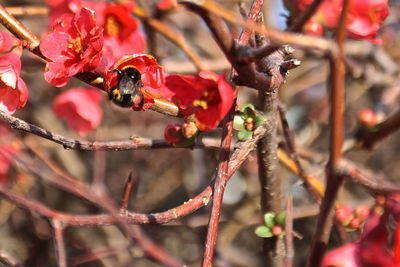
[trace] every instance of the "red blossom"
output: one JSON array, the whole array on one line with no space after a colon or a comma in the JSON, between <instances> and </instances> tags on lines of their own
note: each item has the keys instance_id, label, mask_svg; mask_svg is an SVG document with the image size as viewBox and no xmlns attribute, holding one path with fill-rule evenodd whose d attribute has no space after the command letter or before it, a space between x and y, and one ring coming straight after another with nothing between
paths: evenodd
<instances>
[{"instance_id":1,"label":"red blossom","mask_svg":"<svg viewBox=\"0 0 400 267\"><path fill-rule=\"evenodd\" d=\"M363 231L360 240L357 242L351 243L328 252L324 257L321 267L355 267L378 266L392 267L393 265L394 259L388 243L387 216L376 213L373 213L363 227Z\"/></svg>"},{"instance_id":2,"label":"red blossom","mask_svg":"<svg viewBox=\"0 0 400 267\"><path fill-rule=\"evenodd\" d=\"M364 39L378 44L381 41L375 36L381 25L388 15L388 0L350 0L350 6L348 14L347 25L348 36L355 39ZM311 19L318 22L325 27L329 29L333 29L337 27L342 8L343 0L324 0L321 4L315 14ZM286 7L295 15L305 10L313 1L307 0L284 0ZM305 29L309 29L311 25L307 26L307 22Z\"/></svg>"},{"instance_id":3,"label":"red blossom","mask_svg":"<svg viewBox=\"0 0 400 267\"><path fill-rule=\"evenodd\" d=\"M137 55L126 56L117 61L114 65L104 71L103 75L104 77L104 86L107 91L111 92L119 86L119 74L114 70L119 70L124 71L130 68L136 69L140 72L141 80L143 86L138 89L143 96L143 104L139 105L134 105L131 107L135 110L144 110L149 108L154 103L154 99L161 97L160 90L165 82L164 72L163 68L158 65L156 60L153 56L144 54L135 54Z\"/></svg>"},{"instance_id":4,"label":"red blossom","mask_svg":"<svg viewBox=\"0 0 400 267\"><path fill-rule=\"evenodd\" d=\"M22 109L25 105L27 101L28 97L28 90L24 81L20 77L21 64L20 59L16 54L12 53L8 53L0 57L0 110L8 114L12 114L18 109Z\"/></svg>"},{"instance_id":5,"label":"red blossom","mask_svg":"<svg viewBox=\"0 0 400 267\"><path fill-rule=\"evenodd\" d=\"M233 91L230 85L225 80L223 76L219 76L215 73L207 71L201 71L197 77L191 76L171 75L166 78L166 90L170 91L163 95L178 105L184 115L195 114L195 122L200 131L209 131L216 128L221 120L224 118L232 105L233 101Z\"/></svg>"},{"instance_id":6,"label":"red blossom","mask_svg":"<svg viewBox=\"0 0 400 267\"><path fill-rule=\"evenodd\" d=\"M347 28L349 36L356 39L364 39L375 43L379 43L382 41L375 36L380 27L383 21L385 20L389 13L388 8L388 0L351 0L350 3L350 7L349 11L348 18Z\"/></svg>"},{"instance_id":7,"label":"red blossom","mask_svg":"<svg viewBox=\"0 0 400 267\"><path fill-rule=\"evenodd\" d=\"M336 209L336 211L335 216L336 214L336 220L341 224L345 226L348 225L353 218L353 211L350 207L344 206L342 206Z\"/></svg>"},{"instance_id":8,"label":"red blossom","mask_svg":"<svg viewBox=\"0 0 400 267\"><path fill-rule=\"evenodd\" d=\"M164 10L173 9L171 8L176 8L178 5L176 0L160 0L157 5L158 9Z\"/></svg>"},{"instance_id":9,"label":"red blossom","mask_svg":"<svg viewBox=\"0 0 400 267\"><path fill-rule=\"evenodd\" d=\"M128 1L124 4L110 4L103 2L99 2L75 0L70 1L64 0L46 0L49 2L55 1L57 4L49 4L52 6L51 15L54 13L59 16L63 13L71 12L76 14L82 8L88 8L94 11L97 25L103 29L104 29L104 41L103 58L107 61L103 62L104 66L108 66L112 64L121 57L137 53L143 53L146 46L146 42L144 36L139 30L139 23L131 14L136 5L134 1Z\"/></svg>"},{"instance_id":10,"label":"red blossom","mask_svg":"<svg viewBox=\"0 0 400 267\"><path fill-rule=\"evenodd\" d=\"M47 58L48 62L46 66L45 79L50 83L59 87L66 85L70 78L80 72L91 71L95 69L100 63L102 58L103 38L102 30L96 25L92 11L83 7L76 15L68 14L64 14L55 24L52 31L45 37L40 46L41 53Z\"/></svg>"},{"instance_id":11,"label":"red blossom","mask_svg":"<svg viewBox=\"0 0 400 267\"><path fill-rule=\"evenodd\" d=\"M359 122L364 126L372 126L376 124L377 120L375 113L370 109L364 109L359 113L358 118Z\"/></svg>"},{"instance_id":12,"label":"red blossom","mask_svg":"<svg viewBox=\"0 0 400 267\"><path fill-rule=\"evenodd\" d=\"M12 48L20 43L18 39L14 38L7 33L2 31L0 31L0 54L7 52L12 49Z\"/></svg>"},{"instance_id":13,"label":"red blossom","mask_svg":"<svg viewBox=\"0 0 400 267\"><path fill-rule=\"evenodd\" d=\"M183 135L182 130L182 126L178 124L168 124L164 131L164 139L171 145L176 145L181 143L185 141L186 139Z\"/></svg>"},{"instance_id":14,"label":"red blossom","mask_svg":"<svg viewBox=\"0 0 400 267\"><path fill-rule=\"evenodd\" d=\"M53 104L53 110L56 115L66 120L70 128L78 133L79 135L84 136L99 125L102 117L102 112L98 102L101 100L101 93L97 90L92 90L81 88L73 88L58 95Z\"/></svg>"}]
</instances>

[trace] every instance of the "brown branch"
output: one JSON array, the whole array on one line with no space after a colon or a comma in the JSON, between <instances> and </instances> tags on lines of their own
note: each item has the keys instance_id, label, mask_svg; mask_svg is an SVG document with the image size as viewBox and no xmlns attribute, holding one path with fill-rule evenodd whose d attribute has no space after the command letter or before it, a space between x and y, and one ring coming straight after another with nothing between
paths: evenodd
<instances>
[{"instance_id":1,"label":"brown branch","mask_svg":"<svg viewBox=\"0 0 400 267\"><path fill-rule=\"evenodd\" d=\"M58 220L54 219L50 221L54 232L53 238L54 236L54 244L57 257L58 266L61 267L67 267L67 261L66 252L63 235L64 227L63 223Z\"/></svg>"},{"instance_id":2,"label":"brown branch","mask_svg":"<svg viewBox=\"0 0 400 267\"><path fill-rule=\"evenodd\" d=\"M316 188L314 184L310 181L316 178L311 179L305 172L301 164L298 156L296 150L295 142L293 133L290 128L288 122L286 118L286 114L285 109L282 103L278 102L278 109L285 138L287 144L291 159L292 159L296 167L291 169L288 164L284 164L292 170L294 170L297 175L302 179L306 188L317 201L319 203L321 203L323 193L321 194L320 188ZM283 153L278 153L278 157L282 162L282 156L279 156ZM287 161L284 162L287 163Z\"/></svg>"},{"instance_id":3,"label":"brown branch","mask_svg":"<svg viewBox=\"0 0 400 267\"><path fill-rule=\"evenodd\" d=\"M151 17L145 14L141 9L135 8L132 13L142 19L143 22L161 34L177 46L182 49L182 50L188 57L193 63L196 67L198 71L207 69L206 68L199 56L189 45L183 35L175 29L168 25L164 22Z\"/></svg>"},{"instance_id":4,"label":"brown branch","mask_svg":"<svg viewBox=\"0 0 400 267\"><path fill-rule=\"evenodd\" d=\"M130 171L128 179L125 185L124 191L123 200L121 207L121 212L124 213L127 211L128 204L131 192L133 181L133 175Z\"/></svg>"},{"instance_id":5,"label":"brown branch","mask_svg":"<svg viewBox=\"0 0 400 267\"><path fill-rule=\"evenodd\" d=\"M58 212L32 200L30 200L21 195L11 192L8 190L0 187L0 195L11 201L17 205L29 211L33 211L46 217L49 217L63 221L68 226L93 226L108 225L117 223L116 219L108 214L88 215L78 215ZM120 214L119 218L128 224L147 224L152 223L163 224L184 216L208 204L212 196L212 186L208 185L200 194L181 205L163 212L146 214L130 212ZM230 178L246 159L248 155L254 148L257 142L266 130L267 125L262 125L256 129L252 138L245 141L236 146L229 163L228 176ZM80 181L76 181L67 185L58 183L53 185L87 199L88 195L87 192L91 191L86 187L82 188ZM28 164L26 161L22 162L18 159L28 170L50 181L46 173L42 169L38 169L38 164Z\"/></svg>"},{"instance_id":6,"label":"brown branch","mask_svg":"<svg viewBox=\"0 0 400 267\"><path fill-rule=\"evenodd\" d=\"M40 16L49 14L48 13L48 8L43 6L16 6L12 7L7 7L5 8L10 15L15 16L29 16L38 15Z\"/></svg>"},{"instance_id":7,"label":"brown branch","mask_svg":"<svg viewBox=\"0 0 400 267\"><path fill-rule=\"evenodd\" d=\"M342 159L341 162L337 168L337 172L346 177L359 184L364 187L374 195L387 195L400 192L400 184L390 182L382 175L377 174L365 169L361 168L352 162L346 159Z\"/></svg>"},{"instance_id":8,"label":"brown branch","mask_svg":"<svg viewBox=\"0 0 400 267\"><path fill-rule=\"evenodd\" d=\"M201 1L201 7L218 16L232 23L266 36L276 45L283 45L288 44L300 46L306 49L317 49L326 52L337 53L337 48L336 44L327 39L322 38L303 34L292 33L280 31L272 28L258 25L257 24L249 23L236 14L226 9L222 6L211 0ZM178 2L184 5L189 6L192 11L192 6L199 2L194 0L182 0Z\"/></svg>"},{"instance_id":9,"label":"brown branch","mask_svg":"<svg viewBox=\"0 0 400 267\"><path fill-rule=\"evenodd\" d=\"M288 30L290 31L297 32L301 31L301 30L304 25L314 14L320 5L323 1L324 0L314 0L309 7L296 18L291 26L290 24Z\"/></svg>"},{"instance_id":10,"label":"brown branch","mask_svg":"<svg viewBox=\"0 0 400 267\"><path fill-rule=\"evenodd\" d=\"M1 4L0 7L0 22L11 32L18 38L21 40L26 41L30 43L28 46L29 50L35 53L40 53L38 49L40 42L38 38L34 35L25 27L17 20L7 12L7 11Z\"/></svg>"},{"instance_id":11,"label":"brown branch","mask_svg":"<svg viewBox=\"0 0 400 267\"><path fill-rule=\"evenodd\" d=\"M129 140L119 141L87 141L68 138L37 126L29 123L0 111L0 119L9 124L12 128L34 134L61 145L66 149L73 149L91 151L97 151L101 150L116 151L143 149L150 149L171 148L173 147L163 139L151 139L140 137L133 137ZM215 142L210 139L204 138L193 146L199 148L206 147L215 148Z\"/></svg>"},{"instance_id":12,"label":"brown branch","mask_svg":"<svg viewBox=\"0 0 400 267\"><path fill-rule=\"evenodd\" d=\"M382 122L376 125L371 129L366 127L360 128L356 134L356 139L357 137L358 144L361 148L372 149L376 143L385 138L396 131L400 129L400 109L399 109Z\"/></svg>"},{"instance_id":13,"label":"brown branch","mask_svg":"<svg viewBox=\"0 0 400 267\"><path fill-rule=\"evenodd\" d=\"M349 9L350 0L344 0L343 7L338 26L336 40L339 49L337 55L331 55L329 59L331 76L330 80L331 86L331 91L330 144L330 157L328 165L328 174L325 193L322 202L316 230L312 241L311 248L307 263L307 267L319 266L327 247L333 222L334 214L334 205L337 194L344 181L344 177L337 173L336 169L340 162L342 155L344 104L345 68L344 57L345 53L344 48L344 42L346 35L347 14Z\"/></svg>"},{"instance_id":14,"label":"brown branch","mask_svg":"<svg viewBox=\"0 0 400 267\"><path fill-rule=\"evenodd\" d=\"M207 267L212 265L214 249L216 241L218 227L220 215L224 192L225 187L230 177L228 171L229 166L230 146L232 137L233 125L233 119L235 111L236 104L236 100L235 100L223 124L223 129L219 157L219 162L214 184L213 189L213 194L212 203L209 221L208 226L204 252L203 257L202 266Z\"/></svg>"},{"instance_id":15,"label":"brown branch","mask_svg":"<svg viewBox=\"0 0 400 267\"><path fill-rule=\"evenodd\" d=\"M286 249L284 261L286 267L291 267L293 264L294 252L295 254L293 243L293 202L292 197L290 194L287 198L286 203L286 210L285 231L285 241Z\"/></svg>"}]
</instances>

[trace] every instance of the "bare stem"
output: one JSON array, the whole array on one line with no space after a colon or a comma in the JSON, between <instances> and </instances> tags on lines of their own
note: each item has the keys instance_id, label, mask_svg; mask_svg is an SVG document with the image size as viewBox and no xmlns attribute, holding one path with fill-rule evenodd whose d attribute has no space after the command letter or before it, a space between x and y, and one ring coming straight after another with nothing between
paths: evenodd
<instances>
[{"instance_id":1,"label":"bare stem","mask_svg":"<svg viewBox=\"0 0 400 267\"><path fill-rule=\"evenodd\" d=\"M309 267L319 266L327 247L333 222L334 214L334 203L338 192L344 181L343 176L337 173L337 168L341 160L342 154L344 105L345 101L344 96L344 88L345 84L344 79L345 75L344 52L344 42L346 35L346 29L347 15L349 8L349 0L344 0L343 7L337 31L336 41L338 46L338 55L329 57L331 77L330 81L331 87L331 113L330 122L331 126L330 133L330 159L328 165L328 173L326 189L322 202L316 230L313 239L307 265Z\"/></svg>"}]
</instances>

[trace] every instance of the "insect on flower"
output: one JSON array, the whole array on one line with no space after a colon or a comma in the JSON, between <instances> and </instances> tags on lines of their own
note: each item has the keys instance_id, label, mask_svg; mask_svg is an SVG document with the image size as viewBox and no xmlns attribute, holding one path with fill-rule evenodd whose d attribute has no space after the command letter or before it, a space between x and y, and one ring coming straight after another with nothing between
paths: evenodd
<instances>
[{"instance_id":1,"label":"insect on flower","mask_svg":"<svg viewBox=\"0 0 400 267\"><path fill-rule=\"evenodd\" d=\"M141 79L141 73L137 68L133 66L128 65L120 69L114 69L109 72L117 72L117 87L109 91L109 98L113 100L114 103L122 107L143 106L144 102L144 97L140 89L144 85Z\"/></svg>"}]
</instances>

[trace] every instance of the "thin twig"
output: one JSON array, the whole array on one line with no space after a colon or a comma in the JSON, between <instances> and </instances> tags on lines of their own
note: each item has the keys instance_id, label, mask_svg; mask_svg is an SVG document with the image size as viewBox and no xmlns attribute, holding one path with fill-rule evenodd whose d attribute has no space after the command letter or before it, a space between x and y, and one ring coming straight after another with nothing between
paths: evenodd
<instances>
[{"instance_id":1,"label":"thin twig","mask_svg":"<svg viewBox=\"0 0 400 267\"><path fill-rule=\"evenodd\" d=\"M349 9L350 0L344 0L343 7L338 26L336 40L339 49L337 55L331 55L329 59L331 68L331 77L330 81L331 85L331 98L330 139L330 157L328 165L328 174L325 193L322 201L321 208L315 233L312 241L311 248L307 263L307 267L319 266L327 247L333 222L334 214L334 205L339 189L344 182L344 177L336 172L341 160L342 154L344 105L345 101L344 96L344 88L345 84L344 79L345 75L344 50L344 42L346 35L347 14Z\"/></svg>"},{"instance_id":2,"label":"thin twig","mask_svg":"<svg viewBox=\"0 0 400 267\"><path fill-rule=\"evenodd\" d=\"M321 203L322 195L310 182L301 164L298 156L296 150L295 142L293 133L290 128L288 122L286 118L286 113L283 105L279 100L278 105L278 109L285 138L291 158L292 158L296 166L296 170L299 176L303 181L307 189L315 199L316 199L318 203ZM278 157L279 159L279 152Z\"/></svg>"},{"instance_id":3,"label":"thin twig","mask_svg":"<svg viewBox=\"0 0 400 267\"><path fill-rule=\"evenodd\" d=\"M356 134L357 141L359 146L363 148L372 149L377 142L383 139L389 135L400 129L400 109L399 109L382 122L376 125L371 129L364 127L359 130Z\"/></svg>"},{"instance_id":4,"label":"thin twig","mask_svg":"<svg viewBox=\"0 0 400 267\"><path fill-rule=\"evenodd\" d=\"M61 220L68 226L93 226L108 225L117 223L116 219L108 214L86 215L69 214L56 211L37 202L29 199L19 194L14 193L0 186L0 195L11 201L20 207L37 213L43 216ZM163 212L146 214L130 212L124 213L119 215L120 219L129 224L148 224L150 223L163 224L184 216L208 204L212 196L212 186L208 185L201 193L187 201L181 205ZM250 152L254 149L256 144L265 131L270 122L267 121L266 124L257 128L252 137L236 146L229 163L228 177L230 178L233 174L241 165L245 160ZM73 179L66 179L70 181L66 186L65 183L58 183L54 185L72 193L87 199L87 192L91 191L86 187L83 188L80 182ZM22 163L20 159L15 159L30 171L44 178L49 181L54 180L47 177L48 173L38 168L38 164L30 164L24 160ZM54 171L53 166L49 165L52 169Z\"/></svg>"},{"instance_id":5,"label":"thin twig","mask_svg":"<svg viewBox=\"0 0 400 267\"><path fill-rule=\"evenodd\" d=\"M97 151L102 150L115 151L132 150L139 149L172 148L172 146L163 139L150 139L136 136L131 138L130 140L116 141L88 141L72 139L52 132L35 125L28 123L21 119L19 119L0 110L0 119L9 124L12 128L34 134L61 145L66 149L71 149L91 151ZM198 142L193 146L200 148L205 147L216 148L215 143L212 139L204 138Z\"/></svg>"},{"instance_id":6,"label":"thin twig","mask_svg":"<svg viewBox=\"0 0 400 267\"><path fill-rule=\"evenodd\" d=\"M293 203L292 196L289 194L286 201L286 210L285 231L285 243L286 251L284 259L285 265L285 267L291 267L293 264L294 253L293 238Z\"/></svg>"},{"instance_id":7,"label":"thin twig","mask_svg":"<svg viewBox=\"0 0 400 267\"><path fill-rule=\"evenodd\" d=\"M129 176L125 185L124 191L123 200L121 207L121 212L124 213L128 210L127 209L131 192L133 181L133 175L132 170L129 174Z\"/></svg>"},{"instance_id":8,"label":"thin twig","mask_svg":"<svg viewBox=\"0 0 400 267\"><path fill-rule=\"evenodd\" d=\"M66 252L63 234L64 230L64 226L62 222L56 219L52 219L51 222L52 227L54 232L54 242L58 265L60 267L67 267L67 261Z\"/></svg>"}]
</instances>

